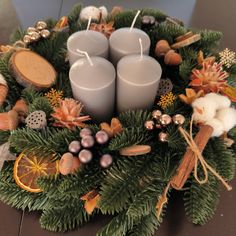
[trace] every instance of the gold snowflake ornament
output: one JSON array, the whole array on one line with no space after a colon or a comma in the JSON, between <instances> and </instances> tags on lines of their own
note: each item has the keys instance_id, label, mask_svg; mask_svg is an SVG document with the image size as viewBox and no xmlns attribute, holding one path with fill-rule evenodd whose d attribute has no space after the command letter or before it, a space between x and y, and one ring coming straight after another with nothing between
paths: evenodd
<instances>
[{"instance_id":1,"label":"gold snowflake ornament","mask_svg":"<svg viewBox=\"0 0 236 236\"><path fill-rule=\"evenodd\" d=\"M49 92L45 93L45 96L49 102L52 107L58 107L61 99L63 98L63 91L58 91L52 88L51 89Z\"/></svg>"},{"instance_id":2,"label":"gold snowflake ornament","mask_svg":"<svg viewBox=\"0 0 236 236\"><path fill-rule=\"evenodd\" d=\"M156 104L159 105L163 110L167 108L168 106L173 105L173 104L177 97L171 92L170 92L166 94L161 96L160 99L160 101Z\"/></svg>"},{"instance_id":3,"label":"gold snowflake ornament","mask_svg":"<svg viewBox=\"0 0 236 236\"><path fill-rule=\"evenodd\" d=\"M230 68L235 62L236 64L235 54L236 53L232 51L227 48L226 49L219 53L220 58L220 62L221 64L227 66L225 67Z\"/></svg>"}]
</instances>

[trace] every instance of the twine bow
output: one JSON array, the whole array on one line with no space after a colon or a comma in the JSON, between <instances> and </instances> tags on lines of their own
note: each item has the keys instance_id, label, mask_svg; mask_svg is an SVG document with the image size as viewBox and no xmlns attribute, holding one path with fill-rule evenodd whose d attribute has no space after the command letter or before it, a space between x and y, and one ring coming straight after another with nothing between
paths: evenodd
<instances>
[{"instance_id":1,"label":"twine bow","mask_svg":"<svg viewBox=\"0 0 236 236\"><path fill-rule=\"evenodd\" d=\"M13 45L0 46L0 55L3 54L5 54L11 51L27 50L31 50L27 48L27 44L20 40L16 41Z\"/></svg>"},{"instance_id":2,"label":"twine bow","mask_svg":"<svg viewBox=\"0 0 236 236\"><path fill-rule=\"evenodd\" d=\"M194 172L194 176L196 180L199 184L205 184L208 180L209 173L207 172L209 171L219 180L221 181L228 191L232 190L232 187L224 180L222 176L218 174L216 170L211 167L205 160L200 151L193 138L192 131L193 123L193 119L192 117L190 124L190 131L189 133L184 129L180 126L179 129L180 132L183 136L189 146L189 148L193 151L195 160ZM203 169L204 174L204 178L202 179L199 178L198 173L198 165L199 161Z\"/></svg>"}]
</instances>

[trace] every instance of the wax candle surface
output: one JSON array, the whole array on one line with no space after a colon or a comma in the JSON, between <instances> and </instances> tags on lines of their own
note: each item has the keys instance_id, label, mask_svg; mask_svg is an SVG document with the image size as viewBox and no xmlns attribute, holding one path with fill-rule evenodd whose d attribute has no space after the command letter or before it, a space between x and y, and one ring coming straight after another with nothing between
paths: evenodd
<instances>
[{"instance_id":1,"label":"wax candle surface","mask_svg":"<svg viewBox=\"0 0 236 236\"><path fill-rule=\"evenodd\" d=\"M114 67L110 62L103 58L99 57L91 57L92 65L90 65L89 61L85 58L76 61L71 68L69 74L73 95L75 99L82 102L85 106L85 112L92 117L92 119L98 122L109 120L112 116L114 111L115 95L115 83L116 73Z\"/></svg>"},{"instance_id":2,"label":"wax candle surface","mask_svg":"<svg viewBox=\"0 0 236 236\"><path fill-rule=\"evenodd\" d=\"M110 61L115 65L117 65L118 61L123 57L127 55L133 54L137 54L140 52L140 48L139 39L143 40L142 41L143 47L143 53L147 55L149 54L150 46L150 39L148 35L143 31L139 29L135 28L133 28L130 32L130 28L121 28L113 32L109 40L110 46Z\"/></svg>"},{"instance_id":3,"label":"wax candle surface","mask_svg":"<svg viewBox=\"0 0 236 236\"><path fill-rule=\"evenodd\" d=\"M90 30L83 30L85 31L80 31L75 33L70 36L67 42L67 46L70 64L71 66L77 60L84 57L84 54L81 54L76 51L78 49L81 51L85 51L91 56L98 56L106 58L108 58L109 47L109 43L108 40L102 33Z\"/></svg>"},{"instance_id":4,"label":"wax candle surface","mask_svg":"<svg viewBox=\"0 0 236 236\"><path fill-rule=\"evenodd\" d=\"M129 55L122 58L119 62L117 66L117 108L118 112L122 112L130 110L141 109L150 109L153 105L157 92L159 83L161 77L162 71L160 64L153 58L144 54L141 60L140 55Z\"/></svg>"}]
</instances>

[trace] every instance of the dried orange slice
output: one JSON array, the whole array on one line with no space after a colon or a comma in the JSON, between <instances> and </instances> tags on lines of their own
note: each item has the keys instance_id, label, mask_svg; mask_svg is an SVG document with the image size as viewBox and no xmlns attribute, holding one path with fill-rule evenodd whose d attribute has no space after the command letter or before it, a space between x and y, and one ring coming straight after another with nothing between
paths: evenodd
<instances>
[{"instance_id":1,"label":"dried orange slice","mask_svg":"<svg viewBox=\"0 0 236 236\"><path fill-rule=\"evenodd\" d=\"M42 191L37 185L37 181L39 177L50 175L54 175L58 173L59 173L59 162L57 161L52 162L52 156L46 157L38 157L34 155L26 155L23 153L21 153L16 160L14 166L14 178L17 184L18 185L23 189L28 191L31 192L37 193Z\"/></svg>"}]
</instances>

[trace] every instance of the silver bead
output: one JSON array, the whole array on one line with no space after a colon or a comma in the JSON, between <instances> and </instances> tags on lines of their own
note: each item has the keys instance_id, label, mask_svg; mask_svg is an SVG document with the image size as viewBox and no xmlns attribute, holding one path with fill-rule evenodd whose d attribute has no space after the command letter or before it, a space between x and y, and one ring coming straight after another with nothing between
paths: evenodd
<instances>
[{"instance_id":1,"label":"silver bead","mask_svg":"<svg viewBox=\"0 0 236 236\"><path fill-rule=\"evenodd\" d=\"M113 163L113 159L111 155L109 154L104 154L100 159L100 164L103 168L107 168Z\"/></svg>"},{"instance_id":2,"label":"silver bead","mask_svg":"<svg viewBox=\"0 0 236 236\"><path fill-rule=\"evenodd\" d=\"M73 141L69 144L69 145L68 149L71 153L76 154L80 151L81 147L81 145L79 141L75 140Z\"/></svg>"},{"instance_id":3,"label":"silver bead","mask_svg":"<svg viewBox=\"0 0 236 236\"><path fill-rule=\"evenodd\" d=\"M102 130L100 131L98 131L95 136L97 143L102 144L104 144L108 142L109 138L108 134L104 131Z\"/></svg>"},{"instance_id":4,"label":"silver bead","mask_svg":"<svg viewBox=\"0 0 236 236\"><path fill-rule=\"evenodd\" d=\"M51 34L49 30L45 29L41 31L40 30L40 35L44 38L48 38L50 35Z\"/></svg>"},{"instance_id":5,"label":"silver bead","mask_svg":"<svg viewBox=\"0 0 236 236\"><path fill-rule=\"evenodd\" d=\"M33 32L30 36L31 40L34 41L38 41L41 37L39 33L37 32Z\"/></svg>"},{"instance_id":6,"label":"silver bead","mask_svg":"<svg viewBox=\"0 0 236 236\"><path fill-rule=\"evenodd\" d=\"M23 42L27 44L31 43L32 41L31 36L29 35L25 35L23 39Z\"/></svg>"},{"instance_id":7,"label":"silver bead","mask_svg":"<svg viewBox=\"0 0 236 236\"><path fill-rule=\"evenodd\" d=\"M149 120L147 121L146 121L144 125L147 130L153 130L154 128L154 124L155 126L154 121L150 120Z\"/></svg>"},{"instance_id":8,"label":"silver bead","mask_svg":"<svg viewBox=\"0 0 236 236\"><path fill-rule=\"evenodd\" d=\"M95 142L93 137L91 136L87 136L83 137L81 141L81 145L85 148L89 148L93 147Z\"/></svg>"},{"instance_id":9,"label":"silver bead","mask_svg":"<svg viewBox=\"0 0 236 236\"><path fill-rule=\"evenodd\" d=\"M183 125L185 121L185 117L184 116L180 114L177 114L173 116L172 119L174 123L174 124L179 125Z\"/></svg>"},{"instance_id":10,"label":"silver bead","mask_svg":"<svg viewBox=\"0 0 236 236\"><path fill-rule=\"evenodd\" d=\"M152 117L157 120L159 120L160 116L161 118L162 112L159 110L154 110L152 113Z\"/></svg>"},{"instance_id":11,"label":"silver bead","mask_svg":"<svg viewBox=\"0 0 236 236\"><path fill-rule=\"evenodd\" d=\"M80 137L82 138L86 136L91 136L92 135L92 131L88 128L83 128L80 132Z\"/></svg>"},{"instance_id":12,"label":"silver bead","mask_svg":"<svg viewBox=\"0 0 236 236\"><path fill-rule=\"evenodd\" d=\"M167 142L168 140L169 135L168 134L164 132L160 132L159 135L159 141L163 142Z\"/></svg>"},{"instance_id":13,"label":"silver bead","mask_svg":"<svg viewBox=\"0 0 236 236\"><path fill-rule=\"evenodd\" d=\"M85 164L91 161L93 156L91 151L84 149L78 154L80 155L78 155L80 162Z\"/></svg>"},{"instance_id":14,"label":"silver bead","mask_svg":"<svg viewBox=\"0 0 236 236\"><path fill-rule=\"evenodd\" d=\"M27 34L31 36L33 33L37 32L37 29L33 27L28 27L27 30Z\"/></svg>"},{"instance_id":15,"label":"silver bead","mask_svg":"<svg viewBox=\"0 0 236 236\"><path fill-rule=\"evenodd\" d=\"M39 31L46 29L47 27L47 26L46 22L42 21L38 21L36 24L36 26L35 26L37 30L41 30Z\"/></svg>"},{"instance_id":16,"label":"silver bead","mask_svg":"<svg viewBox=\"0 0 236 236\"><path fill-rule=\"evenodd\" d=\"M169 115L165 114L163 114L160 118L160 124L164 126L169 125L172 121L171 117Z\"/></svg>"}]
</instances>

